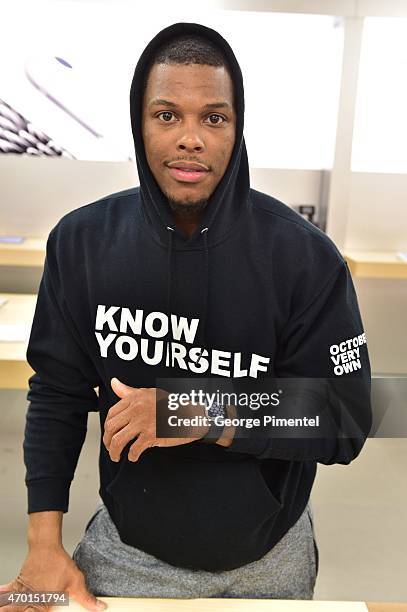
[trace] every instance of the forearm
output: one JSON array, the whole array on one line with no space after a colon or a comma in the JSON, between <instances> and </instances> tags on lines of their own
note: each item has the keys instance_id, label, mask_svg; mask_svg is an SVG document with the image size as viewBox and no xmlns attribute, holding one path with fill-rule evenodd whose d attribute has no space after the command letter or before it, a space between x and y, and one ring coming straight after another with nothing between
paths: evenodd
<instances>
[{"instance_id":1,"label":"forearm","mask_svg":"<svg viewBox=\"0 0 407 612\"><path fill-rule=\"evenodd\" d=\"M28 497L28 513L35 513L45 511L67 511L69 503L69 489L86 435L88 414L86 405L80 408L75 405L63 402L55 396L55 403L50 404L31 401L27 413L23 445L24 461L26 468L26 475L25 479Z\"/></svg>"},{"instance_id":2,"label":"forearm","mask_svg":"<svg viewBox=\"0 0 407 612\"><path fill-rule=\"evenodd\" d=\"M62 546L62 531L63 511L43 511L39 512L34 512L29 514L27 539L29 548L31 549L39 546L37 545L54 547Z\"/></svg>"}]
</instances>

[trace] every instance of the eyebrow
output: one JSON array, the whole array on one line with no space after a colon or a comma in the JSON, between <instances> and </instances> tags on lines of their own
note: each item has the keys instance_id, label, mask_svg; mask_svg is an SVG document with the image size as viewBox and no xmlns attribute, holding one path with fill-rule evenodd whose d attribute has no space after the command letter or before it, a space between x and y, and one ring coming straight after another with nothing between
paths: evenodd
<instances>
[{"instance_id":1,"label":"eyebrow","mask_svg":"<svg viewBox=\"0 0 407 612\"><path fill-rule=\"evenodd\" d=\"M173 108L177 108L177 104L171 101L159 98L155 98L149 103L149 107L154 106L165 106ZM225 101L210 103L204 105L203 110L209 110L221 108L225 108L232 109L231 105Z\"/></svg>"}]
</instances>

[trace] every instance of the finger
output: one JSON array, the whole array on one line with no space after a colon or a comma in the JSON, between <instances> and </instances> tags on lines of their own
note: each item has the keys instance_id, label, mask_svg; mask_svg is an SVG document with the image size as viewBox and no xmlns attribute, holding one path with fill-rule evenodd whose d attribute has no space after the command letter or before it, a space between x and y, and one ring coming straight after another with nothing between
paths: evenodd
<instances>
[{"instance_id":1,"label":"finger","mask_svg":"<svg viewBox=\"0 0 407 612\"><path fill-rule=\"evenodd\" d=\"M0 600L1 612L21 612L22 608L23 607L13 604L13 602L8 600L9 595L5 592L14 592L12 593L18 592L17 586L13 580L9 583L1 585L0 590L1 593L5 593L0 595Z\"/></svg>"},{"instance_id":2,"label":"finger","mask_svg":"<svg viewBox=\"0 0 407 612\"><path fill-rule=\"evenodd\" d=\"M15 581L11 581L11 582L1 585L0 586L0 591L8 591L13 590L14 582Z\"/></svg>"},{"instance_id":3,"label":"finger","mask_svg":"<svg viewBox=\"0 0 407 612\"><path fill-rule=\"evenodd\" d=\"M20 602L20 604L12 604L1 606L1 612L49 612L53 607L45 604L37 604L33 603L27 604L27 607L23 607Z\"/></svg>"},{"instance_id":4,"label":"finger","mask_svg":"<svg viewBox=\"0 0 407 612\"><path fill-rule=\"evenodd\" d=\"M113 435L109 448L109 452L110 456L113 461L119 461L120 459L121 453L126 445L140 434L139 430L135 428L133 424L129 424L123 429L117 433Z\"/></svg>"},{"instance_id":5,"label":"finger","mask_svg":"<svg viewBox=\"0 0 407 612\"><path fill-rule=\"evenodd\" d=\"M106 420L107 420L118 414L124 410L128 408L131 402L135 398L126 397L124 398L123 398L117 402L112 406L110 408L106 416Z\"/></svg>"},{"instance_id":6,"label":"finger","mask_svg":"<svg viewBox=\"0 0 407 612\"><path fill-rule=\"evenodd\" d=\"M110 381L112 389L113 389L116 394L120 397L122 397L133 391L134 387L131 386L126 384L116 377L112 377Z\"/></svg>"},{"instance_id":7,"label":"finger","mask_svg":"<svg viewBox=\"0 0 407 612\"><path fill-rule=\"evenodd\" d=\"M104 423L104 430L103 441L107 449L109 450L110 445L112 437L118 432L125 427L131 422L132 414L131 410L127 409L122 412Z\"/></svg>"},{"instance_id":8,"label":"finger","mask_svg":"<svg viewBox=\"0 0 407 612\"><path fill-rule=\"evenodd\" d=\"M1 606L1 612L26 612L28 608L24 608L20 605L14 605L8 604L10 605ZM32 609L32 606L30 606L30 609Z\"/></svg>"},{"instance_id":9,"label":"finger","mask_svg":"<svg viewBox=\"0 0 407 612\"><path fill-rule=\"evenodd\" d=\"M6 595L0 595L0 602L1 612L45 612L51 610L51 607L46 604L27 602L25 607L23 602L16 603L11 602L7 605L3 605L7 602L2 597L9 597ZM6 584L0 585L0 593L4 593L8 591L12 593L20 593L24 594L35 593L36 589L31 585L30 586L20 572L19 575L12 581Z\"/></svg>"},{"instance_id":10,"label":"finger","mask_svg":"<svg viewBox=\"0 0 407 612\"><path fill-rule=\"evenodd\" d=\"M24 607L20 604L18 605L11 605L1 606L1 612L46 612L51 610L52 608L48 606L41 606L37 604L30 604L29 607Z\"/></svg>"},{"instance_id":11,"label":"finger","mask_svg":"<svg viewBox=\"0 0 407 612\"><path fill-rule=\"evenodd\" d=\"M128 456L128 460L134 462L138 461L139 458L143 452L154 445L154 441L150 441L148 442L140 436L139 436L136 442L132 444L129 450Z\"/></svg>"},{"instance_id":12,"label":"finger","mask_svg":"<svg viewBox=\"0 0 407 612\"><path fill-rule=\"evenodd\" d=\"M124 397L132 393L136 388L126 384L120 380L116 377L112 377L110 383L111 381L111 387L115 394L119 397Z\"/></svg>"},{"instance_id":13,"label":"finger","mask_svg":"<svg viewBox=\"0 0 407 612\"><path fill-rule=\"evenodd\" d=\"M107 604L103 601L99 599L95 599L97 598L85 588L80 591L75 592L77 593L72 593L72 597L77 601L79 605L83 606L87 610L106 610Z\"/></svg>"},{"instance_id":14,"label":"finger","mask_svg":"<svg viewBox=\"0 0 407 612\"><path fill-rule=\"evenodd\" d=\"M73 583L69 589L69 596L74 598L79 604L87 609L92 610L104 609L106 605L95 597L88 589L85 578L83 572L79 571L77 574Z\"/></svg>"},{"instance_id":15,"label":"finger","mask_svg":"<svg viewBox=\"0 0 407 612\"><path fill-rule=\"evenodd\" d=\"M21 612L21 606L14 605L13 602L8 600L9 597L8 592L12 592L14 593L19 591L18 587L14 580L10 582L0 586L0 601L1 611L8 612Z\"/></svg>"}]
</instances>

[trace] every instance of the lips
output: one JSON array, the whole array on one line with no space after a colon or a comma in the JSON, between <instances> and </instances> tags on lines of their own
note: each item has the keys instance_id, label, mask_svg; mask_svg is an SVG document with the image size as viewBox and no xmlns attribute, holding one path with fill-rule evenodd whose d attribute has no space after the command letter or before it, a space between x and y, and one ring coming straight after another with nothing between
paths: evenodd
<instances>
[{"instance_id":1,"label":"lips","mask_svg":"<svg viewBox=\"0 0 407 612\"><path fill-rule=\"evenodd\" d=\"M205 165L193 162L171 162L168 166L170 175L176 180L180 182L185 182L194 183L199 182L205 179L209 172L209 169Z\"/></svg>"}]
</instances>

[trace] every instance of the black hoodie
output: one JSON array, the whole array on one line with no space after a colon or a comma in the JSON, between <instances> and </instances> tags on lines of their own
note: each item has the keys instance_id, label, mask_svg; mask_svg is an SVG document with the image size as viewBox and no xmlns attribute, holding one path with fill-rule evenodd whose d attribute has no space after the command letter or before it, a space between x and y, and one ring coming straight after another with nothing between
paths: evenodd
<instances>
[{"instance_id":1,"label":"black hoodie","mask_svg":"<svg viewBox=\"0 0 407 612\"><path fill-rule=\"evenodd\" d=\"M110 195L63 215L50 234L26 358L35 372L30 378L24 446L29 513L46 510L68 510L69 490L86 432L88 411L100 411L100 494L123 541L176 566L211 571L231 570L258 559L268 552L300 517L308 501L318 464L349 463L358 456L371 427L369 356L355 292L346 262L332 241L283 202L251 189L243 131L244 95L241 71L230 46L217 32L197 24L179 23L161 31L147 46L136 67L131 88L130 107L140 186ZM235 145L226 172L211 197L200 224L189 238L175 226L168 204L147 165L140 129L142 80L147 63L156 47L176 34L197 32L221 46L228 59L234 84L237 117ZM333 379L354 383L339 398L327 390L296 395L296 414L325 413L334 424L348 425L343 436L330 433L318 438L257 436L238 427L230 447L198 441L173 447L152 447L143 452L137 462L129 462L127 445L118 463L112 462L102 440L106 414L119 400L110 386L112 376L133 387L156 387L161 378L208 377L231 381L239 389L270 377L308 381ZM178 354L170 361L168 349Z\"/></svg>"}]
</instances>

